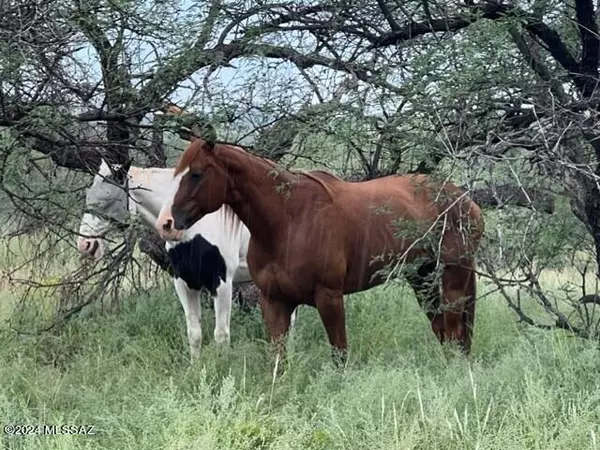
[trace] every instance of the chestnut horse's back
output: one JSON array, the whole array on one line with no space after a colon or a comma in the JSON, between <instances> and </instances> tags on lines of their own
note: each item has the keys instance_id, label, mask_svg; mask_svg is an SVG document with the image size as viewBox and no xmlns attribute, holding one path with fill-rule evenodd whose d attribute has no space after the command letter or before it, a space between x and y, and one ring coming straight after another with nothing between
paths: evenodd
<instances>
[{"instance_id":1,"label":"chestnut horse's back","mask_svg":"<svg viewBox=\"0 0 600 450\"><path fill-rule=\"evenodd\" d=\"M457 263L472 259L472 254L478 247L483 231L483 222L480 208L459 188L448 182L442 183L424 175L395 175L357 183L327 181L335 192L335 203L342 216L342 221L347 237L349 276L347 281L352 285L356 282L365 286L349 286L349 290L362 290L378 284L379 280L366 283L365 276L369 276L394 259L402 259L408 262L420 256L426 255L446 263Z\"/></svg>"}]
</instances>

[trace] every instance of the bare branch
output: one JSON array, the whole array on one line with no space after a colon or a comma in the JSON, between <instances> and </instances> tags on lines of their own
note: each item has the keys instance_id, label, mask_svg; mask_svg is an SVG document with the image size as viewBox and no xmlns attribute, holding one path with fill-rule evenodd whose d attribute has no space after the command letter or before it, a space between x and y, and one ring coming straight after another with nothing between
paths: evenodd
<instances>
[{"instance_id":1,"label":"bare branch","mask_svg":"<svg viewBox=\"0 0 600 450\"><path fill-rule=\"evenodd\" d=\"M578 26L582 45L581 62L581 73L585 77L582 81L582 92L585 97L591 96L597 88L599 75L598 68L600 53L600 37L598 27L596 14L594 10L594 5L592 0L576 0L575 4Z\"/></svg>"},{"instance_id":2,"label":"bare branch","mask_svg":"<svg viewBox=\"0 0 600 450\"><path fill-rule=\"evenodd\" d=\"M516 28L511 27L509 32L519 50L534 72L543 80L550 83L552 91L556 95L558 99L564 102L568 101L561 84L550 72L549 68L534 54L523 36L518 32Z\"/></svg>"},{"instance_id":3,"label":"bare branch","mask_svg":"<svg viewBox=\"0 0 600 450\"><path fill-rule=\"evenodd\" d=\"M448 17L428 20L424 22L411 22L399 29L386 34L380 37L371 45L370 49L381 48L401 43L399 42L410 40L422 35L439 32L454 32L467 27L478 20L485 18L486 19L496 20L505 16L509 10L507 6L499 3L486 2L471 8L468 12L460 16Z\"/></svg>"},{"instance_id":4,"label":"bare branch","mask_svg":"<svg viewBox=\"0 0 600 450\"><path fill-rule=\"evenodd\" d=\"M500 208L511 205L531 208L553 214L555 209L554 199L552 195L539 188L528 188L524 189L514 185L505 184L482 188L478 188L471 191L470 196L476 203L483 207L487 207ZM463 189L468 190L468 186L462 186Z\"/></svg>"},{"instance_id":5,"label":"bare branch","mask_svg":"<svg viewBox=\"0 0 600 450\"><path fill-rule=\"evenodd\" d=\"M399 25L394 18L385 0L377 0L377 2L384 16L388 22L392 31L396 32L400 30L400 26Z\"/></svg>"}]
</instances>

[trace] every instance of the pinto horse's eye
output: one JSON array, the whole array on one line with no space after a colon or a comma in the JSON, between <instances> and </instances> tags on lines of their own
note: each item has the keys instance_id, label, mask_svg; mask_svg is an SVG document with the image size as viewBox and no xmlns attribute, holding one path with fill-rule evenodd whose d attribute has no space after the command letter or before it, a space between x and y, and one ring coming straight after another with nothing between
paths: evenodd
<instances>
[{"instance_id":1,"label":"pinto horse's eye","mask_svg":"<svg viewBox=\"0 0 600 450\"><path fill-rule=\"evenodd\" d=\"M201 172L194 172L190 174L190 177L192 181L200 181L203 175Z\"/></svg>"}]
</instances>

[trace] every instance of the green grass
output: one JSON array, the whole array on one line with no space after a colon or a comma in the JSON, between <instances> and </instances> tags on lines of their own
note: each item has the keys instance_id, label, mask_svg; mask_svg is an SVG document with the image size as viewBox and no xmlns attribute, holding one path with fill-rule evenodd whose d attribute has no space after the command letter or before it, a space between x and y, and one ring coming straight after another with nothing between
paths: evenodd
<instances>
[{"instance_id":1,"label":"green grass","mask_svg":"<svg viewBox=\"0 0 600 450\"><path fill-rule=\"evenodd\" d=\"M456 355L453 346L439 346L409 290L395 285L347 297L347 321L350 351L348 367L343 371L333 368L321 323L315 309L304 308L288 345L288 361L284 375L273 383L271 354L258 310L246 315L234 310L231 348L218 348L212 341L212 316L205 310L203 322L205 345L200 362L190 366L182 311L172 290L127 299L119 316L89 314L66 325L59 332L34 337L5 332L0 336L0 422L4 424L55 424L94 425L95 436L0 436L4 448L59 449L370 449L595 449L600 438L600 353L594 345L558 332L547 332L519 326L500 298L490 294L479 303L473 354L468 360Z\"/></svg>"}]
</instances>

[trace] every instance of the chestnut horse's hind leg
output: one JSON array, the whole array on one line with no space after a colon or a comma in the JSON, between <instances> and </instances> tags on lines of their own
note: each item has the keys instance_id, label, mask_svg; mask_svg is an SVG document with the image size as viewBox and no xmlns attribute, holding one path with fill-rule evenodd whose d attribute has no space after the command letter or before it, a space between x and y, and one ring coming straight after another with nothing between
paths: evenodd
<instances>
[{"instance_id":1,"label":"chestnut horse's hind leg","mask_svg":"<svg viewBox=\"0 0 600 450\"><path fill-rule=\"evenodd\" d=\"M406 278L414 291L418 302L430 321L433 332L442 344L444 341L444 323L443 314L438 310L441 303L440 281L437 277L436 269L437 263L432 261L422 264L417 271L406 275Z\"/></svg>"},{"instance_id":2,"label":"chestnut horse's hind leg","mask_svg":"<svg viewBox=\"0 0 600 450\"><path fill-rule=\"evenodd\" d=\"M264 320L272 342L275 347L276 354L279 358L279 370L285 355L285 338L290 326L291 315L295 307L284 303L275 301L267 297L261 292L259 299L262 315Z\"/></svg>"},{"instance_id":3,"label":"chestnut horse's hind leg","mask_svg":"<svg viewBox=\"0 0 600 450\"><path fill-rule=\"evenodd\" d=\"M323 323L332 347L332 355L335 363L338 367L345 365L347 357L347 342L345 324L345 315L342 290L333 290L322 286L318 286L315 291L315 304Z\"/></svg>"},{"instance_id":4,"label":"chestnut horse's hind leg","mask_svg":"<svg viewBox=\"0 0 600 450\"><path fill-rule=\"evenodd\" d=\"M472 270L473 265L472 261L466 261L461 265L447 265L444 269L442 280L442 284L444 296L444 322L446 339L458 341L466 355L469 354L471 346L471 339L473 330L475 310L475 282L476 284L475 274Z\"/></svg>"}]
</instances>

